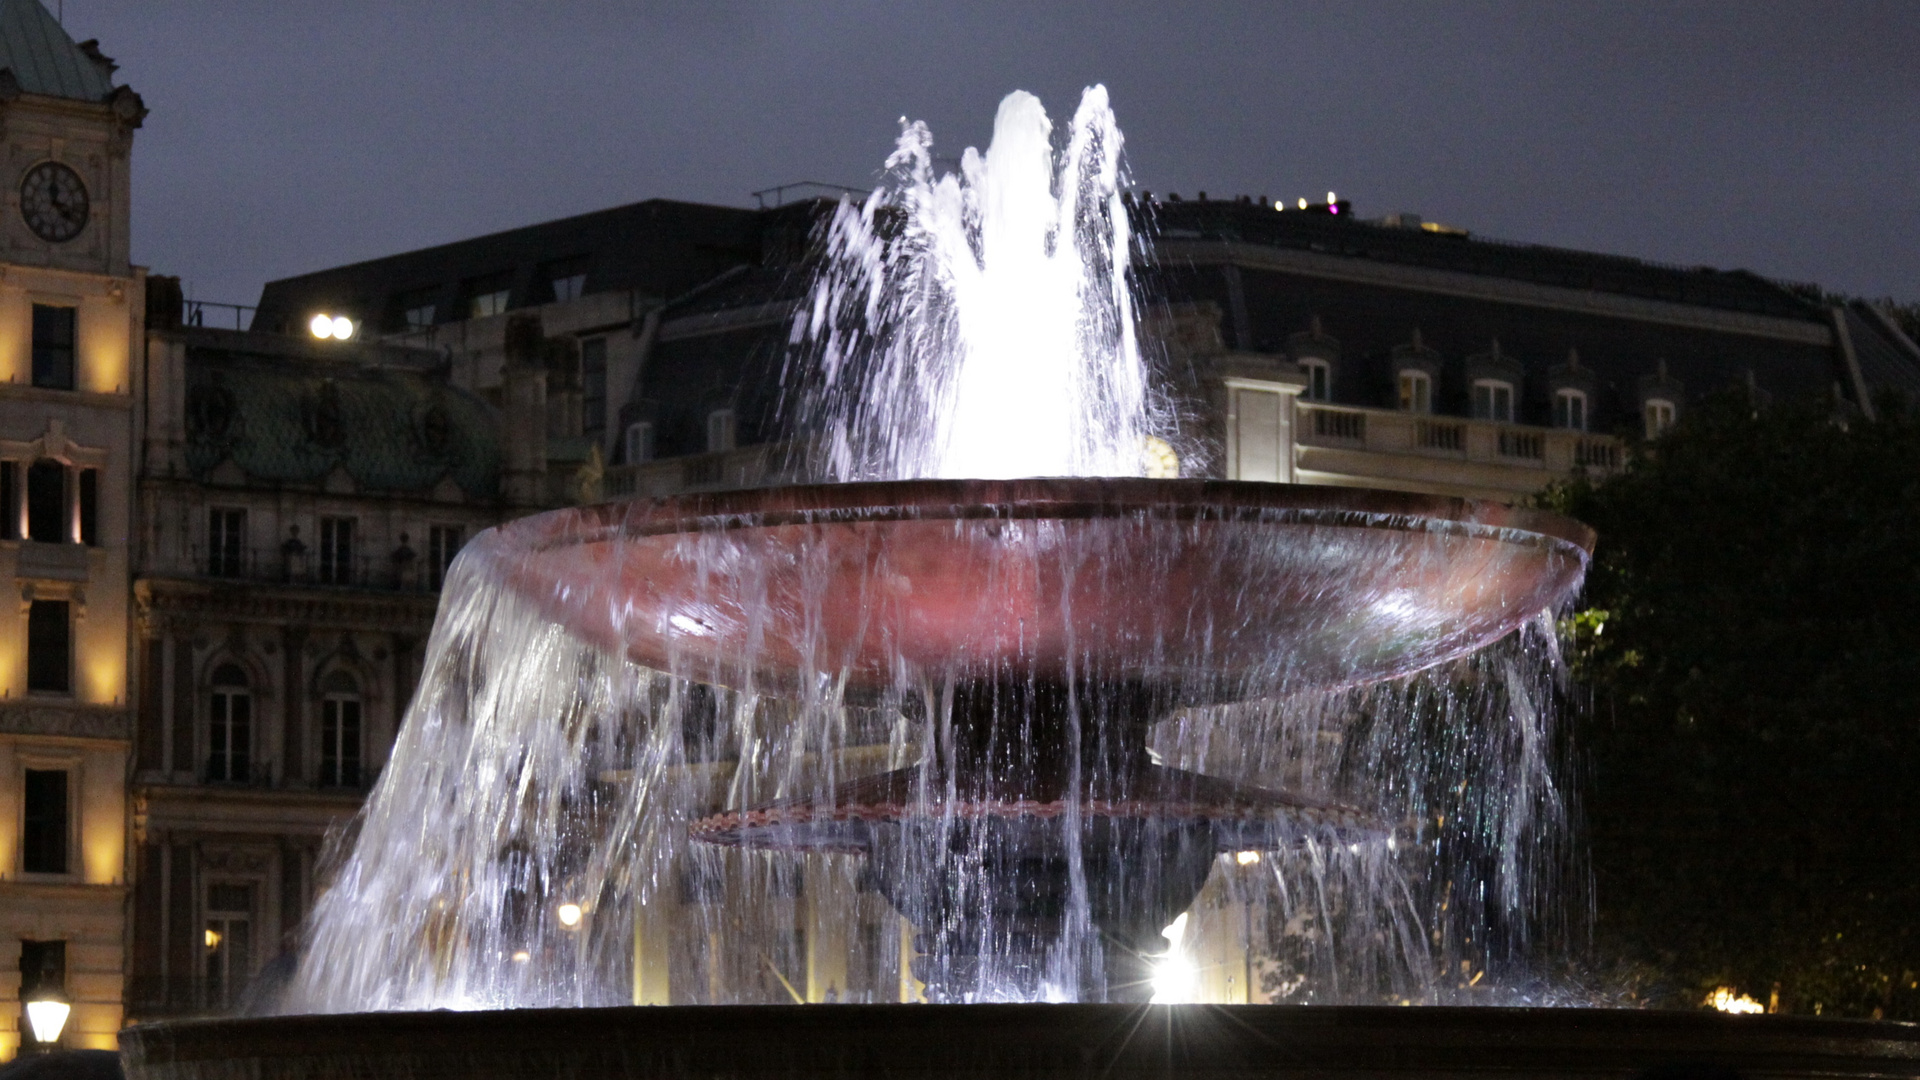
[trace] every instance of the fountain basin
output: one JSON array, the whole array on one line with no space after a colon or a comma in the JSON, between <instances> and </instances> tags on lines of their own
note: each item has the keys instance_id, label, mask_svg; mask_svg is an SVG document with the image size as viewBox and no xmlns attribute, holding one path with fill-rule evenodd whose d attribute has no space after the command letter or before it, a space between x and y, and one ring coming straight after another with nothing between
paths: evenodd
<instances>
[{"instance_id":1,"label":"fountain basin","mask_svg":"<svg viewBox=\"0 0 1920 1080\"><path fill-rule=\"evenodd\" d=\"M170 1022L131 1027L120 1036L129 1080L333 1080L542 1077L730 1080L834 1077L1001 1078L1246 1080L1250 1078L1443 1078L1510 1080L1515 1076L1601 1078L1827 1078L1920 1076L1920 1026L1896 1023L1635 1010L1313 1006L1144 1006L1082 1005L962 1005L716 1006L368 1014Z\"/></svg>"},{"instance_id":2,"label":"fountain basin","mask_svg":"<svg viewBox=\"0 0 1920 1080\"><path fill-rule=\"evenodd\" d=\"M610 651L722 685L785 693L843 676L849 692L880 691L927 672L970 677L1010 671L1049 682L1124 681L1163 688L1181 701L1217 701L1380 681L1468 654L1564 599L1582 580L1594 536L1584 525L1549 513L1448 498L1338 488L1204 480L1045 478L1001 481L907 481L801 486L612 503L540 515L501 526L486 545L511 587L569 630Z\"/></svg>"}]
</instances>

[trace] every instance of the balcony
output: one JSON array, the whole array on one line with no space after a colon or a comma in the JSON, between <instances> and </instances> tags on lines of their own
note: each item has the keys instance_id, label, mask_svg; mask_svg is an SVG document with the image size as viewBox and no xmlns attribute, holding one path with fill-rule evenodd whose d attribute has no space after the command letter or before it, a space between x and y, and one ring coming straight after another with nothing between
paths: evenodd
<instances>
[{"instance_id":1,"label":"balcony","mask_svg":"<svg viewBox=\"0 0 1920 1080\"><path fill-rule=\"evenodd\" d=\"M784 458L788 448L780 444L764 444L744 447L729 451L708 453L609 467L605 472L604 495L609 499L670 495L693 491L707 491L770 486L791 481L781 475L776 463Z\"/></svg>"},{"instance_id":2,"label":"balcony","mask_svg":"<svg viewBox=\"0 0 1920 1080\"><path fill-rule=\"evenodd\" d=\"M424 555L405 562L396 562L390 554L359 556L346 559L322 560L311 550L291 554L280 548L207 549L196 545L190 551L190 566L174 568L172 574L205 579L311 588L328 588L433 594L440 588L440 575L433 573Z\"/></svg>"},{"instance_id":3,"label":"balcony","mask_svg":"<svg viewBox=\"0 0 1920 1080\"><path fill-rule=\"evenodd\" d=\"M1510 499L1532 493L1553 480L1579 472L1607 475L1625 464L1625 447L1619 439L1587 432L1385 410L1338 406L1300 401L1298 407L1296 466L1302 482L1352 484L1469 494L1476 497Z\"/></svg>"}]
</instances>

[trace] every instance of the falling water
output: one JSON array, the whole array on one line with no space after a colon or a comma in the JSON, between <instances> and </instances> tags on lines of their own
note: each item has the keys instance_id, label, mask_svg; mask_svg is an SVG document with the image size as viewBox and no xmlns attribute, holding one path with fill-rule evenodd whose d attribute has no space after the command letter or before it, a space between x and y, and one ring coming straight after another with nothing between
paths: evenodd
<instances>
[{"instance_id":1,"label":"falling water","mask_svg":"<svg viewBox=\"0 0 1920 1080\"><path fill-rule=\"evenodd\" d=\"M920 603L942 560L915 562L903 529L847 523L859 514L789 515L778 528L733 511L662 532L654 508L639 502L540 536L524 521L476 537L449 574L418 691L386 768L316 903L285 1011L729 1003L1131 999L1302 1002L1512 1001L1537 992L1537 937L1554 932L1567 832L1556 751L1553 623L1531 613L1565 595L1517 599L1486 587L1529 558L1576 584L1585 555L1496 531L1452 532L1419 522L1260 515L1212 524L1140 512L1072 527L995 503L927 523L946 561L979 561L978 597L1017 595L1033 583L1065 583L1010 629L1029 659L1044 628L1064 669L919 651L890 615ZM1117 130L1103 88L1093 87L1059 150L1037 99L1016 93L1001 104L991 147L936 177L926 128L906 126L885 189L833 218L828 258L794 331L793 387L834 479L1141 474L1147 440L1160 430L1134 328ZM1176 774L1212 792L1229 782L1288 795L1213 831L1099 831L1091 806L1142 797L1144 778ZM709 822L762 807L842 808L858 785L887 790L902 829L767 825L781 851L702 842ZM1047 826L1014 834L973 816L961 758L1016 786L1065 761L1070 773ZM1504 641L1448 639L1452 607L1515 605ZM548 551L603 545L564 575L529 576ZM690 582L680 609L646 607L666 570ZM1280 610L1289 648L1248 652ZM1004 613L960 605L950 625L974 628ZM893 642L878 668L847 643ZM1212 573L1233 586L1187 594ZM1411 582L1452 581L1423 599ZM1164 913L1133 894L1173 897Z\"/></svg>"}]
</instances>

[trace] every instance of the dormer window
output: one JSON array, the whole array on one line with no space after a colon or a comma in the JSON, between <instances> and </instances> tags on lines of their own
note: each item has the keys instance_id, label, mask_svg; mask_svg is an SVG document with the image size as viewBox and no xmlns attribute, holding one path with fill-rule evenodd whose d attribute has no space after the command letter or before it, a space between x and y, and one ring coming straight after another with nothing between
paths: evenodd
<instances>
[{"instance_id":1,"label":"dormer window","mask_svg":"<svg viewBox=\"0 0 1920 1080\"><path fill-rule=\"evenodd\" d=\"M1318 358L1301 360L1300 366L1307 377L1307 384L1303 395L1310 401L1330 401L1331 365L1326 361Z\"/></svg>"},{"instance_id":2,"label":"dormer window","mask_svg":"<svg viewBox=\"0 0 1920 1080\"><path fill-rule=\"evenodd\" d=\"M1493 379L1479 379L1474 382L1472 390L1472 400L1473 418L1508 423L1513 421L1514 388L1512 383Z\"/></svg>"},{"instance_id":3,"label":"dormer window","mask_svg":"<svg viewBox=\"0 0 1920 1080\"><path fill-rule=\"evenodd\" d=\"M1662 398L1650 398L1644 402L1643 410L1645 427L1645 437L1650 440L1657 439L1674 425L1677 413L1676 405L1673 401Z\"/></svg>"},{"instance_id":4,"label":"dormer window","mask_svg":"<svg viewBox=\"0 0 1920 1080\"><path fill-rule=\"evenodd\" d=\"M707 452L720 452L734 450L736 442L735 415L732 409L719 409L709 412L707 419Z\"/></svg>"},{"instance_id":5,"label":"dormer window","mask_svg":"<svg viewBox=\"0 0 1920 1080\"><path fill-rule=\"evenodd\" d=\"M1561 389L1555 392L1554 405L1554 427L1577 431L1586 431L1588 427L1588 400L1586 392L1576 389Z\"/></svg>"},{"instance_id":6,"label":"dormer window","mask_svg":"<svg viewBox=\"0 0 1920 1080\"><path fill-rule=\"evenodd\" d=\"M1432 413L1432 379L1426 372L1415 370L1402 370L1399 375L1399 407L1401 411L1423 415Z\"/></svg>"},{"instance_id":7,"label":"dormer window","mask_svg":"<svg viewBox=\"0 0 1920 1080\"><path fill-rule=\"evenodd\" d=\"M655 452L654 425L650 422L642 421L629 424L624 433L624 462L629 465L643 463L653 460Z\"/></svg>"}]
</instances>

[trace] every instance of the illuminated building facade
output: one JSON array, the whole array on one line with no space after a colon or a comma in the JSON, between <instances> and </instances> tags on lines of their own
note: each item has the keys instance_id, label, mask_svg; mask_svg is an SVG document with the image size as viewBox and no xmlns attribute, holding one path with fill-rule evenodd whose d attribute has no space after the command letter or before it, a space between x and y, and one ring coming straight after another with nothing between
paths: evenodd
<instances>
[{"instance_id":1,"label":"illuminated building facade","mask_svg":"<svg viewBox=\"0 0 1920 1080\"><path fill-rule=\"evenodd\" d=\"M76 45L35 0L2 0L0 9L0 153L11 195L0 217L0 575L9 585L9 601L0 608L0 950L0 1057L17 1053L25 1030L23 996L63 994L73 1006L60 1041L68 1047L113 1048L123 1016L128 816L126 778L132 727L131 640L132 493L141 393L145 276L128 262L129 157L133 135L147 113L137 93L112 84L114 64L89 43Z\"/></svg>"}]
</instances>

